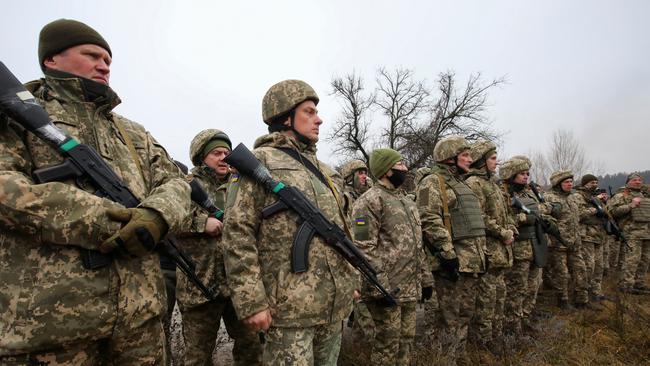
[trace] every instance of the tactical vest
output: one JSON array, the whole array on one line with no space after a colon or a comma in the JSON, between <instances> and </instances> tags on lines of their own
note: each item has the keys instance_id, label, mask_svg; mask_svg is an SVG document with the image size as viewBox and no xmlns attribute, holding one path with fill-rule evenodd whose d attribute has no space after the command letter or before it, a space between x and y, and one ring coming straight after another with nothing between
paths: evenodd
<instances>
[{"instance_id":1,"label":"tactical vest","mask_svg":"<svg viewBox=\"0 0 650 366\"><path fill-rule=\"evenodd\" d=\"M650 222L650 199L641 196L641 202L639 206L631 210L631 214L633 222Z\"/></svg>"},{"instance_id":2,"label":"tactical vest","mask_svg":"<svg viewBox=\"0 0 650 366\"><path fill-rule=\"evenodd\" d=\"M447 184L454 192L456 196L456 203L455 207L449 209L452 232L452 240L464 239L485 236L485 224L483 218L482 210L478 199L472 190L464 183L452 177L447 176L445 180Z\"/></svg>"},{"instance_id":3,"label":"tactical vest","mask_svg":"<svg viewBox=\"0 0 650 366\"><path fill-rule=\"evenodd\" d=\"M535 224L529 225L521 226L517 228L519 233L517 240L526 240L536 238L535 228ZM525 206L534 214L539 214L539 205L537 201L531 197L527 196L520 196L518 197L524 206Z\"/></svg>"}]
</instances>

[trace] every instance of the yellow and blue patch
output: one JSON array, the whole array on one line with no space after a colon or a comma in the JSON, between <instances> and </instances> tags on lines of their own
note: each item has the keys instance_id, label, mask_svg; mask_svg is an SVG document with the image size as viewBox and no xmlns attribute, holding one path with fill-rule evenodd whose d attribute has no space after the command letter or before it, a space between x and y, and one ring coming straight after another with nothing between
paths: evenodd
<instances>
[{"instance_id":1,"label":"yellow and blue patch","mask_svg":"<svg viewBox=\"0 0 650 366\"><path fill-rule=\"evenodd\" d=\"M355 219L355 224L358 226L362 226L367 224L365 217L360 217Z\"/></svg>"},{"instance_id":2,"label":"yellow and blue patch","mask_svg":"<svg viewBox=\"0 0 650 366\"><path fill-rule=\"evenodd\" d=\"M231 181L229 182L234 183L235 183L239 181L239 174L232 174L231 177Z\"/></svg>"}]
</instances>

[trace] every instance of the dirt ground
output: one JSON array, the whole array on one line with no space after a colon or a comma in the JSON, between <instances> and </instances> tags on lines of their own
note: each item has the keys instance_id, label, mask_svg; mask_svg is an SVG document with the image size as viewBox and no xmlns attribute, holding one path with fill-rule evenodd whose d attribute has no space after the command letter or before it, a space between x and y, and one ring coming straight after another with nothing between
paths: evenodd
<instances>
[{"instance_id":1,"label":"dirt ground","mask_svg":"<svg viewBox=\"0 0 650 366\"><path fill-rule=\"evenodd\" d=\"M540 331L538 335L524 340L506 339L506 353L501 357L496 357L487 351L470 344L468 348L472 363L476 365L598 365L650 365L650 295L619 295L614 288L614 281L611 277L606 279L604 289L608 299L602 302L602 310L582 310L562 311L555 306L555 299L546 289L541 292L538 300L537 317ZM344 327L343 343L339 360L340 366L367 365L370 351L369 343L354 336L350 328ZM445 365L449 364L446 352L434 344L427 344L422 339L422 329L423 309L418 305L418 333L415 350L414 365ZM227 366L233 364L231 355L232 341L225 332L225 328L222 324L217 341L217 346L213 355L213 364ZM181 365L183 351L180 315L176 307L173 318L172 331L172 360L174 365Z\"/></svg>"}]
</instances>

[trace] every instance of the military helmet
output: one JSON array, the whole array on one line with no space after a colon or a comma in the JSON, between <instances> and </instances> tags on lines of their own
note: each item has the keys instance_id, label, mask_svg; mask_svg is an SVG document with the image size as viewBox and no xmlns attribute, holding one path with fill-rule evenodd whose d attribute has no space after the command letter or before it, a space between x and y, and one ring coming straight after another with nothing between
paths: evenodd
<instances>
[{"instance_id":1,"label":"military helmet","mask_svg":"<svg viewBox=\"0 0 650 366\"><path fill-rule=\"evenodd\" d=\"M290 111L299 104L307 100L311 100L317 105L319 101L319 97L311 86L305 82L300 80L284 80L270 87L266 93L262 101L263 117L263 121L268 125L276 117L280 116Z\"/></svg>"},{"instance_id":2,"label":"military helmet","mask_svg":"<svg viewBox=\"0 0 650 366\"><path fill-rule=\"evenodd\" d=\"M477 161L485 157L488 152L492 151L496 151L497 148L495 144L490 141L486 140L481 140L472 144L470 149L470 153L473 161Z\"/></svg>"},{"instance_id":3,"label":"military helmet","mask_svg":"<svg viewBox=\"0 0 650 366\"><path fill-rule=\"evenodd\" d=\"M455 157L465 150L472 148L465 138L461 136L450 136L438 142L433 151L433 157L436 162L441 162Z\"/></svg>"},{"instance_id":4,"label":"military helmet","mask_svg":"<svg viewBox=\"0 0 650 366\"><path fill-rule=\"evenodd\" d=\"M559 184L565 180L569 178L573 178L574 176L571 170L562 170L561 171L557 171L553 173L552 174L549 179L550 179L551 186L554 187Z\"/></svg>"},{"instance_id":5,"label":"military helmet","mask_svg":"<svg viewBox=\"0 0 650 366\"><path fill-rule=\"evenodd\" d=\"M341 167L341 175L342 175L344 179L346 179L353 175L356 171L363 169L367 170L368 169L366 165L362 160L355 159L348 162Z\"/></svg>"},{"instance_id":6,"label":"military helmet","mask_svg":"<svg viewBox=\"0 0 650 366\"><path fill-rule=\"evenodd\" d=\"M500 165L499 171L499 175L502 179L506 181L512 178L516 174L524 171L529 170L532 164L528 158L524 156L517 156L511 158L505 162Z\"/></svg>"},{"instance_id":7,"label":"military helmet","mask_svg":"<svg viewBox=\"0 0 650 366\"><path fill-rule=\"evenodd\" d=\"M230 140L227 134L220 130L216 129L207 129L200 132L195 136L191 142L190 147L190 158L192 162L195 166L199 166L202 164L204 157L203 151L208 144L212 141L217 140L225 141L232 150L232 145Z\"/></svg>"}]
</instances>

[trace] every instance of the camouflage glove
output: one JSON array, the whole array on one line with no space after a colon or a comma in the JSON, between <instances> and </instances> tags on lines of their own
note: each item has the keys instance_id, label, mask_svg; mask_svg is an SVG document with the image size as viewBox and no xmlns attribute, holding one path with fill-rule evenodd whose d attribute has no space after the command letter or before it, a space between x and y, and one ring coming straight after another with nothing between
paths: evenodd
<instances>
[{"instance_id":1,"label":"camouflage glove","mask_svg":"<svg viewBox=\"0 0 650 366\"><path fill-rule=\"evenodd\" d=\"M120 230L100 245L99 250L105 253L112 251L119 247L124 249L130 254L136 256L143 256L154 250L156 245L166 233L168 229L168 225L159 213L151 209L141 208L131 208L127 209L111 209L106 212L110 219L126 224Z\"/></svg>"}]
</instances>

